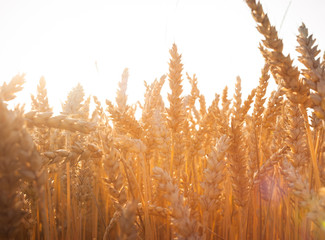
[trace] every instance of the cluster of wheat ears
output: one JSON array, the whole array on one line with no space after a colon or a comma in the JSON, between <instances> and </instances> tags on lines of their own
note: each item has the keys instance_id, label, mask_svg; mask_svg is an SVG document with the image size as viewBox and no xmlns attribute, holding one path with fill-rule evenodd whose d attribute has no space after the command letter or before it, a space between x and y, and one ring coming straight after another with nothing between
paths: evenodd
<instances>
[{"instance_id":1,"label":"cluster of wheat ears","mask_svg":"<svg viewBox=\"0 0 325 240\"><path fill-rule=\"evenodd\" d=\"M126 96L128 73L126 68L119 83L115 104L107 100L105 108L97 98L85 97L82 86L78 85L71 91L62 107L62 114L53 117L48 101L45 79L40 79L36 95L32 97L32 111L26 113L20 106L10 111L7 105L23 87L24 75L17 75L7 84L0 86L0 239L198 239L325 239L325 149L323 144L325 112L325 60L317 57L320 52L304 24L299 27L298 44L299 60L305 67L300 70L294 66L291 58L282 54L283 44L260 4L253 0L246 0L257 25L257 29L265 37L259 48L265 60L258 85L243 102L241 95L241 79L237 78L233 100L229 98L226 87L221 95L217 94L209 108L198 88L196 76L185 75L191 86L191 92L183 97L182 83L184 79L181 57L175 44L170 51L169 74L150 84L145 84L144 104L140 106L142 114L139 120L135 116L136 107L128 105ZM279 87L267 99L265 95L271 74ZM164 103L161 91L167 77L169 83L168 108ZM88 109L92 99L96 107L93 112Z\"/></svg>"}]
</instances>

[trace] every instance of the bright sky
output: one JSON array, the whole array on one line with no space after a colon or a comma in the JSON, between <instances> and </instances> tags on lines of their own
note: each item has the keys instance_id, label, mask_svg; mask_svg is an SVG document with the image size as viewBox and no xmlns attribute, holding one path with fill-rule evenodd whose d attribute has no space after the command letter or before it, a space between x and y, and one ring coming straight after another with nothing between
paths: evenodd
<instances>
[{"instance_id":1,"label":"bright sky","mask_svg":"<svg viewBox=\"0 0 325 240\"><path fill-rule=\"evenodd\" d=\"M29 103L31 93L35 94L37 83L42 75L46 78L50 103L58 111L70 90L80 82L88 94L96 95L101 99L113 99L124 68L129 68L130 75L128 88L129 102L133 103L143 99L144 88L143 81L150 82L168 72L169 50L175 41L181 54L185 72L197 74L200 91L211 101L215 93L221 93L226 84L233 91L236 76L241 75L244 95L257 85L263 60L257 47L261 37L255 28L256 25L244 0L190 0L112 1L108 0L104 1L58 0L54 1L36 0L0 0L0 84L9 80L18 73L26 73L27 82L17 101ZM289 8L280 33L285 45L285 52L295 56L296 38L302 20L317 39L320 49L325 50L324 12L325 0L264 0L261 1L273 24L279 29L287 8Z\"/></svg>"}]
</instances>

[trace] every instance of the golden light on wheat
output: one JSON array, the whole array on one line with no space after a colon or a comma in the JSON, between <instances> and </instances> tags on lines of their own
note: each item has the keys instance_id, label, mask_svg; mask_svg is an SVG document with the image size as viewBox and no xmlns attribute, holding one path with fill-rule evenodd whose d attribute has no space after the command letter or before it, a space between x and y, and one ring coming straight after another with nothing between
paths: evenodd
<instances>
[{"instance_id":1,"label":"golden light on wheat","mask_svg":"<svg viewBox=\"0 0 325 240\"><path fill-rule=\"evenodd\" d=\"M31 111L25 111L21 106L11 110L7 106L23 88L25 80L24 74L18 74L0 88L0 239L324 239L325 197L324 145L325 93L325 60L315 44L315 40L303 23L298 29L297 44L298 60L304 65L301 69L295 66L292 58L283 53L283 43L264 11L262 5L254 0L245 0L263 38L259 48L265 61L258 84L246 98L242 98L242 79L237 76L233 98L229 96L227 86L221 93L217 93L209 106L198 86L198 78L183 71L182 56L175 43L171 46L168 74L162 76L150 84L146 82L143 102L135 105L129 105L127 93L129 70L124 70L117 88L115 100L107 100L104 104L95 97L87 96L82 85L78 84L69 93L62 105L61 114L54 114L48 100L46 78L40 78L36 91L31 98ZM266 93L271 78L279 87L266 97ZM164 85L169 85L167 99L160 93ZM190 86L190 91L185 93L183 85L186 80ZM137 109L142 113L136 118ZM89 107L92 102L94 110Z\"/></svg>"}]
</instances>

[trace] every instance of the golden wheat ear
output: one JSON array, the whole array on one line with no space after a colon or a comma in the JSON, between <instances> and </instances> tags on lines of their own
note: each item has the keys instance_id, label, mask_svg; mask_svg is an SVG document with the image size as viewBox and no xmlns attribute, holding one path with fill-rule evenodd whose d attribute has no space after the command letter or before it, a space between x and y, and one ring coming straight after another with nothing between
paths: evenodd
<instances>
[{"instance_id":1,"label":"golden wheat ear","mask_svg":"<svg viewBox=\"0 0 325 240\"><path fill-rule=\"evenodd\" d=\"M166 109L168 115L167 120L171 133L171 153L170 172L172 176L174 170L176 170L176 173L179 177L184 161L184 141L182 132L184 131L185 127L186 116L184 106L184 100L182 96L183 89L182 82L183 81L182 76L183 65L181 62L181 56L178 52L176 44L173 44L172 49L170 49L170 54L171 56L169 64L169 70L168 77L171 93L168 94L169 108Z\"/></svg>"},{"instance_id":2,"label":"golden wheat ear","mask_svg":"<svg viewBox=\"0 0 325 240\"><path fill-rule=\"evenodd\" d=\"M321 51L319 50L317 45L315 45L316 39L313 38L313 35L309 35L307 27L303 23L299 28L299 35L296 37L299 44L299 46L295 49L302 55L297 58L305 67L305 69L302 69L302 74L304 77L304 79L309 88L313 90L310 95L311 100L310 104L314 110L316 115L321 119L325 119L325 66L321 64L321 61L319 57L317 57Z\"/></svg>"},{"instance_id":3,"label":"golden wheat ear","mask_svg":"<svg viewBox=\"0 0 325 240\"><path fill-rule=\"evenodd\" d=\"M0 87L0 100L3 101L8 101L12 100L16 98L15 94L23 89L22 85L25 83L25 74L21 74L20 76L19 74L12 78L12 80L8 83L9 84L5 83Z\"/></svg>"},{"instance_id":4,"label":"golden wheat ear","mask_svg":"<svg viewBox=\"0 0 325 240\"><path fill-rule=\"evenodd\" d=\"M22 183L29 182L32 187L32 192L36 195L35 203L39 209L39 218L37 222L38 227L42 225L42 234L45 239L49 239L49 233L46 203L46 196L44 187L46 180L45 172L42 167L42 160L35 146L31 137L26 130L24 126L24 120L21 114L17 111L9 111L2 100L0 100L0 134L2 141L0 141L0 182L1 186L0 191L1 196L0 201L1 222L0 231L0 238L7 239L15 239L23 223L26 213L23 209L24 202L23 200L29 196L23 196L27 193L21 192ZM4 93L4 99L12 99L12 94L16 91L8 91L9 89L0 92ZM21 78L18 78L14 81L21 83Z\"/></svg>"},{"instance_id":5,"label":"golden wheat ear","mask_svg":"<svg viewBox=\"0 0 325 240\"><path fill-rule=\"evenodd\" d=\"M179 192L179 188L174 184L173 185L172 179L168 173L159 167L155 167L153 170L153 177L158 183L159 192L160 191L164 193L164 197L171 203L173 220L173 224L175 228L176 234L180 237L184 239L200 239L197 230L198 226L195 220L190 218L190 210L188 206L184 204L184 200L183 196L181 196Z\"/></svg>"},{"instance_id":6,"label":"golden wheat ear","mask_svg":"<svg viewBox=\"0 0 325 240\"><path fill-rule=\"evenodd\" d=\"M262 6L260 2L256 3L256 0L246 0L247 5L250 7L252 15L257 24L257 29L265 38L262 42L264 46L260 45L260 50L266 62L266 63L270 64L270 70L277 84L281 86L286 92L287 97L292 101L296 103L307 104L309 93L309 89L305 83L299 79L300 73L297 67L293 66L293 61L290 57L290 55L286 56L283 53L283 44L282 40L278 37L278 33L275 27L271 25L268 16L264 11Z\"/></svg>"},{"instance_id":7,"label":"golden wheat ear","mask_svg":"<svg viewBox=\"0 0 325 240\"><path fill-rule=\"evenodd\" d=\"M52 110L53 109L49 106L47 92L46 86L46 82L44 77L41 77L39 81L39 83L37 87L37 93L36 97L33 95L31 95L32 105L32 110L36 110L42 112L51 112Z\"/></svg>"}]
</instances>

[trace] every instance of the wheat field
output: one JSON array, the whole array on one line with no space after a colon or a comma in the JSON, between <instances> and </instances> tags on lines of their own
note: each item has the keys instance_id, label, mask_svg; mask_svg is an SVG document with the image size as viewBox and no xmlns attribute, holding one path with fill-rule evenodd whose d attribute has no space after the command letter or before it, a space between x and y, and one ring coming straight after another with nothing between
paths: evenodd
<instances>
[{"instance_id":1,"label":"wheat field","mask_svg":"<svg viewBox=\"0 0 325 240\"><path fill-rule=\"evenodd\" d=\"M325 239L325 167L324 123L325 117L325 56L319 57L321 52L315 44L315 39L304 24L298 28L296 52L300 53L298 59L302 64L302 70L293 65L293 59L283 54L283 43L260 3L253 0L245 0L264 39L258 47L265 60L257 88L252 89L247 99L242 99L241 78L237 78L234 97L228 96L227 86L220 94L216 93L211 105L207 107L205 97L199 92L197 75L184 74L181 56L175 44L171 47L168 73L150 84L145 82L144 104L129 105L127 99L128 68L124 70L116 95L115 102L107 101L104 105L95 97L86 97L83 87L79 84L70 91L59 115L54 115L47 97L46 81L41 77L29 112L18 106L11 111L7 105L23 89L24 75L18 75L0 87L0 239L148 239L294 239ZM269 81L275 81L278 87L267 97L266 93ZM167 81L170 88L166 102L160 91ZM189 81L191 88L190 94L183 93L183 81ZM136 110L141 109L141 117L136 117ZM94 111L90 107L91 103L95 105Z\"/></svg>"}]
</instances>

